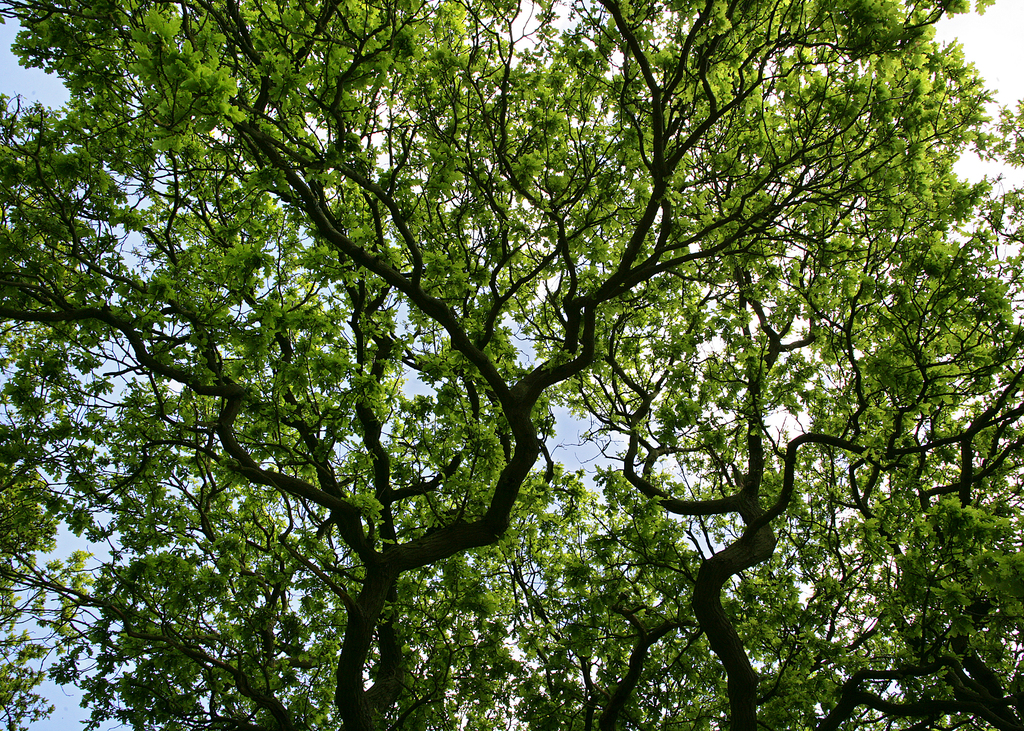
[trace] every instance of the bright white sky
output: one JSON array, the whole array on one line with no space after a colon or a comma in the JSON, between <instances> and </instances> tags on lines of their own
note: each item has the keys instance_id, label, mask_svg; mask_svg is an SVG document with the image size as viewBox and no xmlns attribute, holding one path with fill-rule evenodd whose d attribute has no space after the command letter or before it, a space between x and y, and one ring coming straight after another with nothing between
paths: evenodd
<instances>
[{"instance_id":1,"label":"bright white sky","mask_svg":"<svg viewBox=\"0 0 1024 731\"><path fill-rule=\"evenodd\" d=\"M998 0L983 16L963 15L943 21L938 28L938 39L945 44L958 38L964 46L967 58L975 64L1002 105L1012 105L1024 98L1024 45L1020 41L1024 28L1024 3L1020 0ZM9 49L18 28L9 22L0 29L0 93L10 96L20 94L30 101L38 101L57 107L67 99L60 82L38 70L28 70L20 68ZM48 721L35 724L32 731L65 731L78 726L75 722L87 718L86 710L78 708L78 694L48 683L42 690L56 707L56 711ZM985 174L993 176L1003 174L1007 182L1024 183L1024 171L1001 170L998 166L984 166L976 160L963 160L960 173L975 180ZM567 455L561 451L558 457L566 459Z\"/></svg>"},{"instance_id":2,"label":"bright white sky","mask_svg":"<svg viewBox=\"0 0 1024 731\"><path fill-rule=\"evenodd\" d=\"M997 102L1004 106L1014 106L1024 98L1024 45L1020 40L1024 27L1024 3L1019 0L999 0L982 15L969 14L943 20L937 26L937 40L946 44L957 39L963 45L966 58L973 62L995 95ZM1024 170L1006 170L997 165L985 165L975 158L961 160L959 173L975 181L983 175L996 176L1002 174L1006 183L1024 184Z\"/></svg>"},{"instance_id":3,"label":"bright white sky","mask_svg":"<svg viewBox=\"0 0 1024 731\"><path fill-rule=\"evenodd\" d=\"M991 88L998 91L997 99L1004 105L1013 103L1024 98L1024 44L1020 43L1021 33L1024 29L1024 4L1018 0L999 0L982 15L970 14L945 19L937 25L937 39L945 43L958 39L964 46L967 58L975 64Z\"/></svg>"}]
</instances>

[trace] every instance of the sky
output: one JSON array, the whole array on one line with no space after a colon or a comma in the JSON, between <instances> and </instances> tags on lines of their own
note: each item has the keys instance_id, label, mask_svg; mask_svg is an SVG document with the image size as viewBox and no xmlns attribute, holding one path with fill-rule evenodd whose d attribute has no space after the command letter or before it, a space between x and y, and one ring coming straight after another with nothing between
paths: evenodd
<instances>
[{"instance_id":1,"label":"sky","mask_svg":"<svg viewBox=\"0 0 1024 731\"><path fill-rule=\"evenodd\" d=\"M998 0L981 16L970 14L944 20L936 30L939 42L947 43L957 39L963 44L966 57L975 64L1001 105L1012 105L1024 98L1024 44L1019 42L1024 29L1024 3L1020 0ZM19 94L32 102L38 101L51 106L60 106L68 97L59 81L37 69L21 69L9 49L18 28L9 21L0 27L0 93L9 96ZM49 720L32 725L32 731L67 731L78 727L77 721L87 718L87 711L78 707L79 695L72 689L48 684L40 690L57 708ZM985 174L994 176L1002 174L1007 182L1024 183L1024 171L1005 170L966 156L959 166L959 173L975 181Z\"/></svg>"},{"instance_id":2,"label":"sky","mask_svg":"<svg viewBox=\"0 0 1024 731\"><path fill-rule=\"evenodd\" d=\"M1024 28L1024 3L1019 0L999 0L982 15L972 14L945 19L937 27L937 40L946 44L957 39L963 45L966 58L976 66L1000 105L1014 106L1024 98L1024 45L1019 41ZM1002 175L1007 183L1024 184L1024 170L1001 169L998 165L985 165L975 158L968 157L960 162L958 173L975 181L985 174L992 176Z\"/></svg>"}]
</instances>

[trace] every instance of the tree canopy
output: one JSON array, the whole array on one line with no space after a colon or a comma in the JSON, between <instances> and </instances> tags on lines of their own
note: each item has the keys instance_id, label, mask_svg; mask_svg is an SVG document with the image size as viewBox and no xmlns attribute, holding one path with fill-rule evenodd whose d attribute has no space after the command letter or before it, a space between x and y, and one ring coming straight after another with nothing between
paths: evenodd
<instances>
[{"instance_id":1,"label":"tree canopy","mask_svg":"<svg viewBox=\"0 0 1024 731\"><path fill-rule=\"evenodd\" d=\"M0 107L0 525L0 620L33 617L53 634L54 678L81 685L96 729L118 722L136 730L631 729L1024 729L1024 453L1024 306L1018 193L959 180L952 167L966 149L1018 163L1020 126L1011 110L986 125L987 91L957 49L937 46L931 26L945 13L969 10L960 0L0 0L0 16L22 23L17 48L24 63L58 73L71 97L61 110L4 98ZM0 686L19 706L8 727L44 710L31 693L40 646L14 632ZM555 425L569 409L604 456L582 469ZM92 542L93 556L40 562L59 524Z\"/></svg>"}]
</instances>

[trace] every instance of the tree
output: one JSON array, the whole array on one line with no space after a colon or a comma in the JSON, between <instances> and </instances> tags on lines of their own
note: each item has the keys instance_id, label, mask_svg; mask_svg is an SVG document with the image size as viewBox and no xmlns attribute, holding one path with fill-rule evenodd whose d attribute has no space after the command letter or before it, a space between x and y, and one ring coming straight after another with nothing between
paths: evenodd
<instances>
[{"instance_id":1,"label":"tree","mask_svg":"<svg viewBox=\"0 0 1024 731\"><path fill-rule=\"evenodd\" d=\"M91 562L38 566L32 543L13 545L4 578L13 591L46 594L33 613L61 639L55 678L83 686L96 729L112 719L137 729L877 729L1024 728L1022 467L1024 367L1017 195L959 181L951 166L969 146L1017 160L1012 115L999 135L984 130L986 91L955 49L936 47L930 28L943 13L967 10L965 0L609 0L524 4L494 0L1 1L0 14L22 22L21 59L60 74L72 97L61 111L6 100L0 127L0 262L5 466L43 528L59 520L97 545ZM555 414L569 407L606 455L591 475L556 461Z\"/></svg>"},{"instance_id":2,"label":"tree","mask_svg":"<svg viewBox=\"0 0 1024 731\"><path fill-rule=\"evenodd\" d=\"M40 720L54 710L33 690L41 681L44 675L36 663L46 654L45 644L34 640L21 625L25 623L25 617L44 608L43 596L38 593L29 597L26 605L22 603L23 597L16 592L14 579L5 568L16 557L26 556L30 558L34 552L53 548L53 538L56 528L54 518L43 514L38 498L32 494L31 480L26 484L16 476L0 472L0 555L5 559L0 571L0 639L0 707L3 711L2 722L9 731L22 731L24 720Z\"/></svg>"}]
</instances>

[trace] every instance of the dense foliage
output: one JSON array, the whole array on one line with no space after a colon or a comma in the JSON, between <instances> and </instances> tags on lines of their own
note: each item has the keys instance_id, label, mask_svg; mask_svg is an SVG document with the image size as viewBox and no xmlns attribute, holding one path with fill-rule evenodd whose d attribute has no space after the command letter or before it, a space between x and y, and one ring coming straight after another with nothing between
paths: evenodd
<instances>
[{"instance_id":1,"label":"dense foliage","mask_svg":"<svg viewBox=\"0 0 1024 731\"><path fill-rule=\"evenodd\" d=\"M0 622L34 616L52 633L56 679L82 685L96 729L287 729L1024 729L1024 487L1024 339L1018 195L958 180L951 166L967 148L1017 161L1015 118L985 132L985 88L955 48L938 48L930 26L963 0L244 0L0 0L0 15L22 22L21 59L60 74L71 100L59 111L4 98L0 120L0 478L3 515ZM12 728L42 709L30 693L40 648L16 630L0 685L19 684ZM570 408L604 456L581 470L554 418ZM36 559L61 523L93 543L93 556L48 563Z\"/></svg>"}]
</instances>

